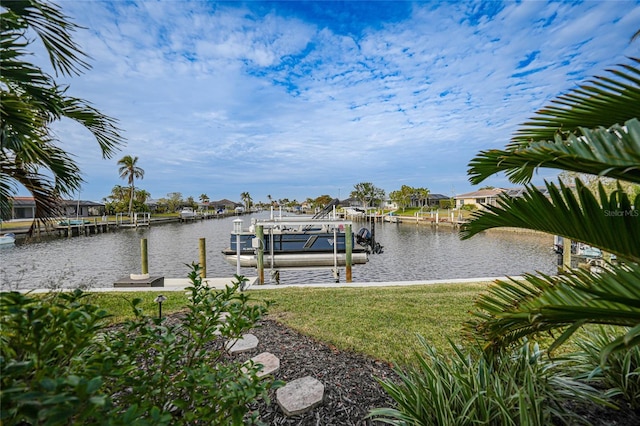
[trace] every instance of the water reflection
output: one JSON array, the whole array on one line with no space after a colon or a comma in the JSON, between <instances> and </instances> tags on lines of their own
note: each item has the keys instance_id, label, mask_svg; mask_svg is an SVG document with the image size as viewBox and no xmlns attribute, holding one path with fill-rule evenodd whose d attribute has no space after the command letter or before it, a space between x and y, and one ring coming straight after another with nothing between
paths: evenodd
<instances>
[{"instance_id":1,"label":"water reflection","mask_svg":"<svg viewBox=\"0 0 640 426\"><path fill-rule=\"evenodd\" d=\"M183 224L177 223L153 226L147 229L125 229L110 233L69 238L50 238L0 249L0 283L2 289L51 287L60 285L72 287L79 286L108 287L122 277L141 272L140 238L148 238L149 273L170 278L187 277L188 265L199 260L199 238L206 238L207 272L208 277L232 277L236 271L235 266L227 264L220 253L228 245L234 217ZM368 264L353 266L353 280L357 282L374 281L419 280L505 276L538 271L549 274L555 273L555 256L551 250L552 237L533 234L499 232L482 234L461 242L456 231L445 227L436 228L411 223L395 224L376 224L376 239L385 247L382 255L371 255ZM286 270L280 273L280 282L290 284L334 281L328 269L299 271ZM256 276L255 268L243 268L242 273L248 276ZM355 222L354 231L367 224ZM250 216L243 216L246 227L249 223Z\"/></svg>"}]
</instances>

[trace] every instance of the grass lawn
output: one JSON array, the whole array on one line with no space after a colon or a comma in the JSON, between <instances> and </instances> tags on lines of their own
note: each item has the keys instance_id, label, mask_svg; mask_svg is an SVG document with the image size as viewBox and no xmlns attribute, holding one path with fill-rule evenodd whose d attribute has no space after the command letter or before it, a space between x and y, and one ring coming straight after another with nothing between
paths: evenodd
<instances>
[{"instance_id":1,"label":"grass lawn","mask_svg":"<svg viewBox=\"0 0 640 426\"><path fill-rule=\"evenodd\" d=\"M446 338L450 338L455 342L461 342L462 325L468 318L475 296L487 287L487 283L422 285L397 287L341 288L296 288L290 287L274 290L252 290L248 293L255 302L274 301L268 312L270 317L300 332L339 349L353 351L395 364L403 364L414 361L413 353L419 348L416 334L422 334L441 351L450 351ZM154 292L128 292L124 293L93 293L90 300L113 314L112 322L119 322L131 314L126 299L143 298L142 308L150 315L157 315L158 307L153 300L158 294ZM165 294L169 298L163 305L163 314L182 310L186 301L180 291Z\"/></svg>"}]
</instances>

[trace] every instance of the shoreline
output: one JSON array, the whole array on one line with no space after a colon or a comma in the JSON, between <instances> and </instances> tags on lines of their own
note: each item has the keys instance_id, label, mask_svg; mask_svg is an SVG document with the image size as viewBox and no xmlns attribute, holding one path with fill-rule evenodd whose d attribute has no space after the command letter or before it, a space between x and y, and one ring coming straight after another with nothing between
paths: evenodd
<instances>
[{"instance_id":1,"label":"shoreline","mask_svg":"<svg viewBox=\"0 0 640 426\"><path fill-rule=\"evenodd\" d=\"M296 284L266 284L260 285L256 284L258 277L248 277L248 286L245 291L271 290L289 288L353 288L376 287L389 287L429 285L490 283L500 280L516 279L521 280L523 276L481 277L469 278L402 281L364 282L341 283L327 282ZM155 292L168 292L183 291L192 284L187 278L164 278L164 287L105 287L89 288L82 291L91 292L138 292L142 291ZM204 278L203 282L210 288L221 290L228 286L235 278ZM52 291L73 291L75 288L63 288L59 289L34 289L16 290L22 293L32 292L37 293L44 293Z\"/></svg>"}]
</instances>

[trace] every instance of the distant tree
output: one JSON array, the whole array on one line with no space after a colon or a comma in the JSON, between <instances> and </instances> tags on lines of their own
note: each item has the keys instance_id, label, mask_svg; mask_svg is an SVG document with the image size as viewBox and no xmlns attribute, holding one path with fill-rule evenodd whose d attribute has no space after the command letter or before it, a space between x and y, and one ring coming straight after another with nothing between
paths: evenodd
<instances>
[{"instance_id":1,"label":"distant tree","mask_svg":"<svg viewBox=\"0 0 640 426\"><path fill-rule=\"evenodd\" d=\"M412 197L416 194L416 190L412 187L407 185L402 185L400 190L393 191L389 194L390 200L397 204L399 208L401 208L404 213L406 207L411 203Z\"/></svg>"},{"instance_id":2,"label":"distant tree","mask_svg":"<svg viewBox=\"0 0 640 426\"><path fill-rule=\"evenodd\" d=\"M594 192L598 191L599 185L602 185L606 192L610 194L618 189L618 187L628 194L631 199L635 199L636 195L640 195L640 185L632 182L628 182L623 180L589 174L570 171L563 171L558 176L559 180L566 185L571 186L575 185L575 180L579 179L590 191Z\"/></svg>"},{"instance_id":3,"label":"distant tree","mask_svg":"<svg viewBox=\"0 0 640 426\"><path fill-rule=\"evenodd\" d=\"M421 207L425 206L429 197L430 191L429 189L422 187L418 188L415 188L415 195L418 201L419 207Z\"/></svg>"},{"instance_id":4,"label":"distant tree","mask_svg":"<svg viewBox=\"0 0 640 426\"><path fill-rule=\"evenodd\" d=\"M59 6L48 2L36 0L21 1L5 1L1 3L0 24L0 38L2 45L0 59L0 162L0 217L11 212L11 199L21 185L33 195L35 203L35 219L29 232L39 223L57 215L62 195L68 196L78 191L82 182L81 171L71 156L57 145L58 138L51 128L51 123L67 118L77 122L91 132L99 144L103 158L110 158L119 148L123 141L115 120L102 114L86 101L66 95L68 87L59 84L40 68L28 62L31 53L26 48L39 40L43 45L55 72L66 76L79 75L91 67L85 60L86 56L72 39L71 34L79 27L71 22L62 12Z\"/></svg>"},{"instance_id":5,"label":"distant tree","mask_svg":"<svg viewBox=\"0 0 640 426\"><path fill-rule=\"evenodd\" d=\"M313 204L316 206L324 208L326 206L330 204L333 199L334 198L329 195L325 194L318 197L314 200L313 199Z\"/></svg>"},{"instance_id":6,"label":"distant tree","mask_svg":"<svg viewBox=\"0 0 640 426\"><path fill-rule=\"evenodd\" d=\"M127 198L127 194L128 190L127 188L120 185L115 185L112 189L112 193L107 197L113 201L123 201Z\"/></svg>"},{"instance_id":7,"label":"distant tree","mask_svg":"<svg viewBox=\"0 0 640 426\"><path fill-rule=\"evenodd\" d=\"M267 195L268 201L269 199L269 204L272 205L273 205L273 200L271 195Z\"/></svg>"},{"instance_id":8,"label":"distant tree","mask_svg":"<svg viewBox=\"0 0 640 426\"><path fill-rule=\"evenodd\" d=\"M191 207L195 209L197 208L197 204L193 196L188 196L184 203L184 206Z\"/></svg>"},{"instance_id":9,"label":"distant tree","mask_svg":"<svg viewBox=\"0 0 640 426\"><path fill-rule=\"evenodd\" d=\"M369 208L367 207L377 205L384 199L385 195L385 191L369 182L362 182L354 185L354 190L351 192L350 197L358 199L361 203L364 208Z\"/></svg>"},{"instance_id":10,"label":"distant tree","mask_svg":"<svg viewBox=\"0 0 640 426\"><path fill-rule=\"evenodd\" d=\"M488 185L486 186L480 187L479 190L490 190L495 189L495 187L490 185Z\"/></svg>"},{"instance_id":11,"label":"distant tree","mask_svg":"<svg viewBox=\"0 0 640 426\"><path fill-rule=\"evenodd\" d=\"M203 203L208 203L210 200L206 193L205 195L204 193L199 196L199 200Z\"/></svg>"},{"instance_id":12,"label":"distant tree","mask_svg":"<svg viewBox=\"0 0 640 426\"><path fill-rule=\"evenodd\" d=\"M148 199L149 199L151 195L148 191L141 189L139 189L135 191L135 202L142 204L145 204Z\"/></svg>"},{"instance_id":13,"label":"distant tree","mask_svg":"<svg viewBox=\"0 0 640 426\"><path fill-rule=\"evenodd\" d=\"M130 217L132 213L133 202L135 197L135 187L134 183L136 178L143 179L144 175L144 170L137 166L138 156L133 157L129 155L126 155L118 161L120 177L127 180L130 188L129 205L128 213Z\"/></svg>"},{"instance_id":14,"label":"distant tree","mask_svg":"<svg viewBox=\"0 0 640 426\"><path fill-rule=\"evenodd\" d=\"M182 194L178 192L167 193L167 210L170 212L174 212L178 210L183 203L182 196Z\"/></svg>"},{"instance_id":15,"label":"distant tree","mask_svg":"<svg viewBox=\"0 0 640 426\"><path fill-rule=\"evenodd\" d=\"M249 192L242 192L241 194L241 198L245 207L246 212L247 211L250 211L252 204L252 200L251 196Z\"/></svg>"}]
</instances>

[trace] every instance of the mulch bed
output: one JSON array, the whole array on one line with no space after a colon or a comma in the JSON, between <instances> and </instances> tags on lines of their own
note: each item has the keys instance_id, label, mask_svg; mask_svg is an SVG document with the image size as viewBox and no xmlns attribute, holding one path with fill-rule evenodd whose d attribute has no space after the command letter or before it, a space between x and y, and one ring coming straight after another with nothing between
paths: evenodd
<instances>
[{"instance_id":1,"label":"mulch bed","mask_svg":"<svg viewBox=\"0 0 640 426\"><path fill-rule=\"evenodd\" d=\"M259 401L250 409L259 411L261 421L269 425L328 426L381 425L366 417L372 408L394 407L395 403L382 388L375 378L397 381L398 377L389 364L357 354L339 350L295 331L267 317L261 320L259 326L249 331L259 339L259 346L251 351L227 357L244 361L263 352L270 352L280 359L280 370L274 374L274 378L286 382L307 376L314 377L324 385L324 399L321 405L303 414L287 417L277 405L275 391L270 392L271 404L267 405L264 401ZM595 426L640 426L640 414L627 409L613 410L592 405L573 407L576 412ZM181 314L167 315L166 321L180 321Z\"/></svg>"},{"instance_id":2,"label":"mulch bed","mask_svg":"<svg viewBox=\"0 0 640 426\"><path fill-rule=\"evenodd\" d=\"M273 320L263 319L258 327L251 331L260 341L256 350L237 355L247 359L262 352L270 352L280 359L280 370L274 375L276 379L287 382L307 376L314 377L324 385L324 399L321 405L306 413L290 417L286 417L278 405L273 391L271 404L267 406L263 401L256 406L259 411L263 422L272 425L363 425L379 424L366 419L369 409L394 406L394 402L384 391L375 378L386 379L397 378L391 367L386 363L378 361L356 354L338 350L279 324Z\"/></svg>"}]
</instances>

